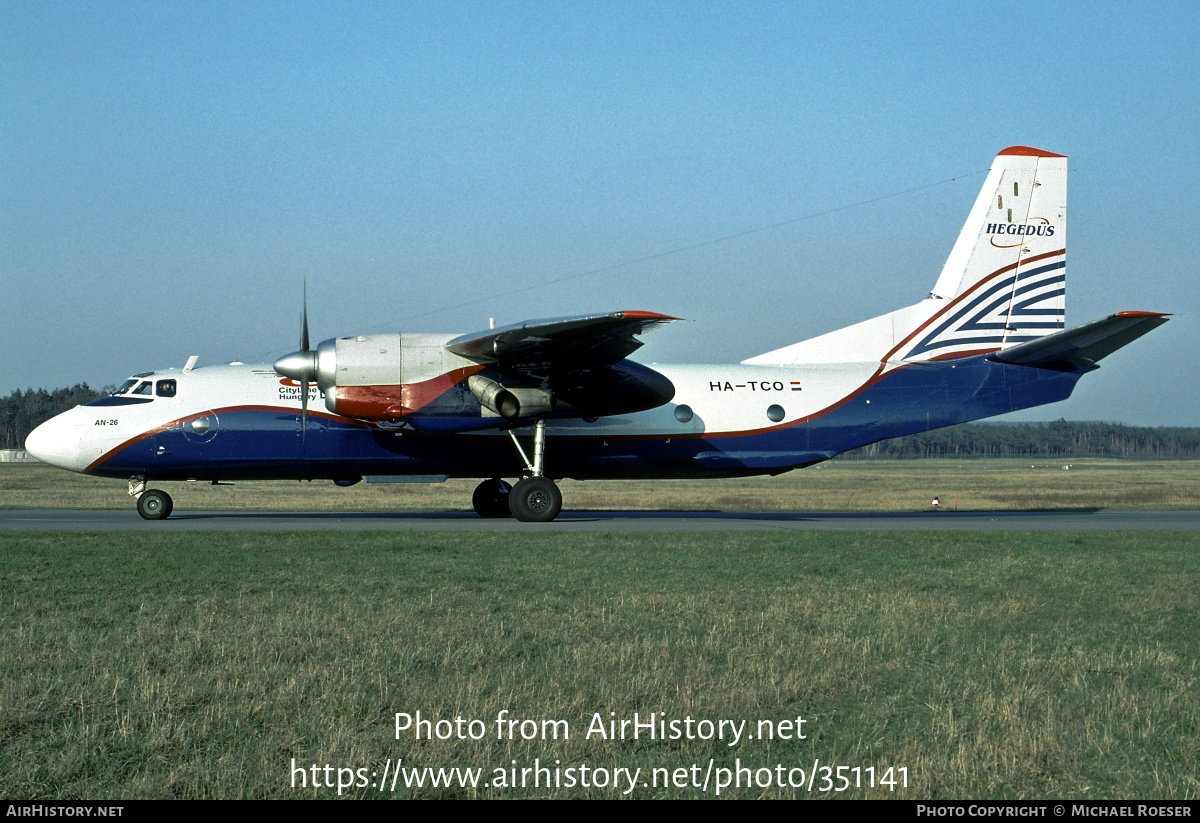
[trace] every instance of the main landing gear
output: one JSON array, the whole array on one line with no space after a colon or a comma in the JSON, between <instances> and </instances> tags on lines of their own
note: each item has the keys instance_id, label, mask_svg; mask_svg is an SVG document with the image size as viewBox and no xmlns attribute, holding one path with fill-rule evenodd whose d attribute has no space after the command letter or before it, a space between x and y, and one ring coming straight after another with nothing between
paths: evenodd
<instances>
[{"instance_id":1,"label":"main landing gear","mask_svg":"<svg viewBox=\"0 0 1200 823\"><path fill-rule=\"evenodd\" d=\"M509 503L509 496L512 488L510 484L499 478L482 481L474 491L472 501L474 509L479 516L485 518L507 518L512 514Z\"/></svg>"},{"instance_id":2,"label":"main landing gear","mask_svg":"<svg viewBox=\"0 0 1200 823\"><path fill-rule=\"evenodd\" d=\"M168 518L173 509L173 501L169 494L163 491L155 489L146 490L144 478L134 477L129 480L129 494L137 499L136 507L140 516L147 520L160 520Z\"/></svg>"},{"instance_id":3,"label":"main landing gear","mask_svg":"<svg viewBox=\"0 0 1200 823\"><path fill-rule=\"evenodd\" d=\"M510 515L523 522L548 522L557 518L562 506L562 496L556 484L544 475L545 420L538 420L535 425L534 446L534 457L532 463L512 431L508 433L524 463L527 474L513 486L498 478L486 480L477 487L473 496L473 506L480 517L491 518L505 517Z\"/></svg>"},{"instance_id":4,"label":"main landing gear","mask_svg":"<svg viewBox=\"0 0 1200 823\"><path fill-rule=\"evenodd\" d=\"M553 481L543 476L531 476L520 479L510 494L510 508L514 517L523 522L548 522L554 520L561 510L562 504L561 492Z\"/></svg>"}]
</instances>

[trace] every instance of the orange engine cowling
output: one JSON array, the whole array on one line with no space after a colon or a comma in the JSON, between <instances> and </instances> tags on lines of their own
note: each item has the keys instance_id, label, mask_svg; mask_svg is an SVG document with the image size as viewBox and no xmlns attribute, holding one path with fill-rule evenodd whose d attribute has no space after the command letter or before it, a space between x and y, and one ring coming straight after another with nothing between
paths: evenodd
<instances>
[{"instance_id":1,"label":"orange engine cowling","mask_svg":"<svg viewBox=\"0 0 1200 823\"><path fill-rule=\"evenodd\" d=\"M275 367L279 373L297 380L316 383L330 412L360 419L394 421L419 411L438 400L441 411L464 411L473 405L469 393L456 387L469 376L482 369L481 365L447 351L444 345L453 335L403 334L379 334L354 336L325 340L314 349L291 354L276 362Z\"/></svg>"}]
</instances>

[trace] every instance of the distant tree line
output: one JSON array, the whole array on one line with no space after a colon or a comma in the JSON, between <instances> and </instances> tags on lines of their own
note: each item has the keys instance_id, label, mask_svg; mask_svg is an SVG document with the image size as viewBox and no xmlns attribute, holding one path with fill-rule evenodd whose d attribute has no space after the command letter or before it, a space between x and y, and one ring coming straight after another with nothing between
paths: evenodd
<instances>
[{"instance_id":1,"label":"distant tree line","mask_svg":"<svg viewBox=\"0 0 1200 823\"><path fill-rule=\"evenodd\" d=\"M0 449L24 448L25 439L36 426L48 419L77 405L88 402L114 390L113 386L99 391L92 389L86 384L78 384L70 388L53 390L39 389L16 390L6 398L0 398Z\"/></svg>"},{"instance_id":2,"label":"distant tree line","mask_svg":"<svg viewBox=\"0 0 1200 823\"><path fill-rule=\"evenodd\" d=\"M969 458L1009 458L1054 459L1088 457L1159 459L1200 458L1200 428L1168 427L1137 427L1116 423L1094 422L1059 422L1020 424L970 423L879 442L844 453L842 459Z\"/></svg>"}]
</instances>

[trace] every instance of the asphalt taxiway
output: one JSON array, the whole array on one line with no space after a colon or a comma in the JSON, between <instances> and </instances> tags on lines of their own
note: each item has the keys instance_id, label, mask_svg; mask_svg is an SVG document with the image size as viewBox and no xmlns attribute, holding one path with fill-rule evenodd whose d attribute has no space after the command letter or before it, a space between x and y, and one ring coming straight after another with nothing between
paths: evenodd
<instances>
[{"instance_id":1,"label":"asphalt taxiway","mask_svg":"<svg viewBox=\"0 0 1200 823\"><path fill-rule=\"evenodd\" d=\"M1200 511L1125 511L1077 509L1044 511L914 512L876 513L830 512L805 513L695 512L563 512L552 524L523 523L510 519L483 519L470 512L428 513L313 512L297 513L178 511L165 521L145 521L132 510L100 511L76 510L0 510L0 531L196 531L353 531L426 530L500 532L558 531L575 532L680 532L772 530L961 531L1114 531L1127 530L1200 531Z\"/></svg>"}]
</instances>

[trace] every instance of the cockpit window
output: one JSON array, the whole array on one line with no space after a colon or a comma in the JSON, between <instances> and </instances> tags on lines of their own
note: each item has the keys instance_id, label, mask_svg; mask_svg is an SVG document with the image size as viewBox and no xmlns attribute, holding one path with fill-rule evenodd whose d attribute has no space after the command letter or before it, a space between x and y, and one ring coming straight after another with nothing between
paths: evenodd
<instances>
[{"instance_id":1,"label":"cockpit window","mask_svg":"<svg viewBox=\"0 0 1200 823\"><path fill-rule=\"evenodd\" d=\"M169 398L176 396L176 380L172 379L161 379L156 382L156 396Z\"/></svg>"},{"instance_id":2,"label":"cockpit window","mask_svg":"<svg viewBox=\"0 0 1200 823\"><path fill-rule=\"evenodd\" d=\"M132 393L138 395L152 395L152 389L151 384L147 381L143 381L134 389Z\"/></svg>"},{"instance_id":3,"label":"cockpit window","mask_svg":"<svg viewBox=\"0 0 1200 823\"><path fill-rule=\"evenodd\" d=\"M114 393L116 395L121 395L126 393L139 382L135 379L129 379L122 384Z\"/></svg>"}]
</instances>

